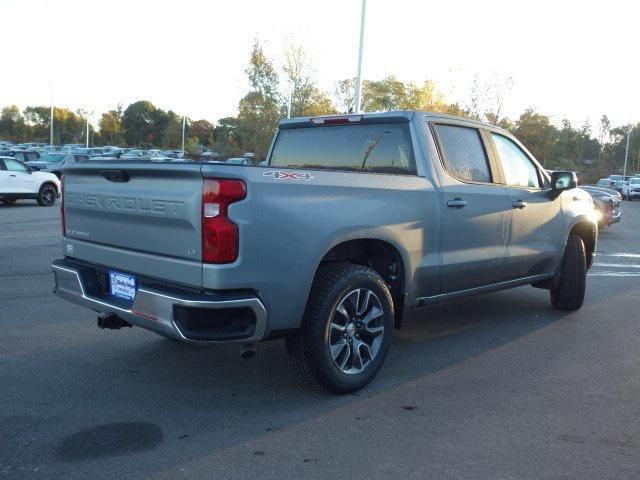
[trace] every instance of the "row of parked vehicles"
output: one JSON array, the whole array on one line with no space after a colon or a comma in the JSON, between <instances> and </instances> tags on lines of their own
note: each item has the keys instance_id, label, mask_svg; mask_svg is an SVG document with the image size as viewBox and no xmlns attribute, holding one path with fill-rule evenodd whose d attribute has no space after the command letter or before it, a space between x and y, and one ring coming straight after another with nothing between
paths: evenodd
<instances>
[{"instance_id":1,"label":"row of parked vehicles","mask_svg":"<svg viewBox=\"0 0 640 480\"><path fill-rule=\"evenodd\" d=\"M173 161L185 159L183 153L179 150L167 150L153 149L147 150L131 148L125 148L114 146L94 147L86 148L78 144L69 144L61 146L43 146L35 141L18 145L13 145L6 142L0 142L0 155L12 157L22 162L34 170L50 172L60 178L62 169L66 164L84 161L113 159L136 160Z\"/></svg>"},{"instance_id":2,"label":"row of parked vehicles","mask_svg":"<svg viewBox=\"0 0 640 480\"><path fill-rule=\"evenodd\" d=\"M617 192L626 200L633 200L636 198L640 197L640 174L634 174L629 176L617 175L610 175L609 177L601 179L597 182L596 186L599 187L611 189Z\"/></svg>"},{"instance_id":3,"label":"row of parked vehicles","mask_svg":"<svg viewBox=\"0 0 640 480\"><path fill-rule=\"evenodd\" d=\"M171 161L189 161L193 160L241 165L251 165L256 162L253 153L246 153L239 157L222 156L213 151L206 151L193 158L188 158L181 150L143 149L112 146L93 147L87 148L79 144L68 144L60 146L51 146L36 142L31 142L15 145L10 142L2 141L0 145L0 155L12 157L22 162L33 170L50 172L60 178L63 167L68 164L76 162L115 160L143 161L148 160L156 162Z\"/></svg>"}]
</instances>

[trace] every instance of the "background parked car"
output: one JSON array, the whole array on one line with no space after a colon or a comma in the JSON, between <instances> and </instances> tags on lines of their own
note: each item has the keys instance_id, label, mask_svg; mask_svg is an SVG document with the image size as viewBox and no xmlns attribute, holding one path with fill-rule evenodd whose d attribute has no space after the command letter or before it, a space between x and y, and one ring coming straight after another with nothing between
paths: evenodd
<instances>
[{"instance_id":1,"label":"background parked car","mask_svg":"<svg viewBox=\"0 0 640 480\"><path fill-rule=\"evenodd\" d=\"M19 150L15 149L3 152L2 153L3 155L10 156L22 162L33 161L39 160L40 156L40 153L34 150Z\"/></svg>"},{"instance_id":2,"label":"background parked car","mask_svg":"<svg viewBox=\"0 0 640 480\"><path fill-rule=\"evenodd\" d=\"M579 187L588 192L592 198L594 206L594 211L597 217L599 228L604 228L621 221L621 217L622 213L620 208L621 198L617 192L615 194L609 194L607 190L596 187L584 186Z\"/></svg>"},{"instance_id":3,"label":"background parked car","mask_svg":"<svg viewBox=\"0 0 640 480\"><path fill-rule=\"evenodd\" d=\"M147 156L145 151L136 149L132 149L122 154L120 158L123 159L138 160L145 159Z\"/></svg>"},{"instance_id":4,"label":"background parked car","mask_svg":"<svg viewBox=\"0 0 640 480\"><path fill-rule=\"evenodd\" d=\"M625 180L619 179L621 180L614 180L611 188L615 190L620 193L623 197L624 198L626 194L625 193L625 188L627 184Z\"/></svg>"},{"instance_id":5,"label":"background parked car","mask_svg":"<svg viewBox=\"0 0 640 480\"><path fill-rule=\"evenodd\" d=\"M627 199L629 200L633 200L636 198L640 197L640 177L633 177L628 180Z\"/></svg>"},{"instance_id":6,"label":"background parked car","mask_svg":"<svg viewBox=\"0 0 640 480\"><path fill-rule=\"evenodd\" d=\"M54 204L56 199L60 193L60 182L54 174L46 172L34 171L28 166L10 156L0 156L0 200L6 205L12 205L19 199L35 199L40 206L50 206Z\"/></svg>"},{"instance_id":7,"label":"background parked car","mask_svg":"<svg viewBox=\"0 0 640 480\"><path fill-rule=\"evenodd\" d=\"M80 161L86 161L89 157L88 155L80 154L57 152L42 155L38 161L29 161L24 163L36 171L44 171L53 173L59 178L61 178L62 168L66 165Z\"/></svg>"}]
</instances>

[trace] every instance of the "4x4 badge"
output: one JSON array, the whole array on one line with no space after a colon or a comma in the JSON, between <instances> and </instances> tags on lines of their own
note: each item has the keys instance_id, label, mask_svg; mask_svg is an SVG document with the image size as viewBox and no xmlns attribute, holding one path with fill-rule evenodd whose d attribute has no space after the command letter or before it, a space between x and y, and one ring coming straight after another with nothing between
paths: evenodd
<instances>
[{"instance_id":1,"label":"4x4 badge","mask_svg":"<svg viewBox=\"0 0 640 480\"><path fill-rule=\"evenodd\" d=\"M263 176L271 176L277 180L301 180L301 179L309 181L314 178L311 174L307 173L297 172L271 171L263 173Z\"/></svg>"}]
</instances>

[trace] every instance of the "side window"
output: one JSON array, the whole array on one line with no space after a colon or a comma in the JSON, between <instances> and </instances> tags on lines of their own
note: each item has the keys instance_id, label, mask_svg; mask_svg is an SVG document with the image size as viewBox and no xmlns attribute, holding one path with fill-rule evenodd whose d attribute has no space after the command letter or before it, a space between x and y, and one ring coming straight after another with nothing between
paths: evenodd
<instances>
[{"instance_id":1,"label":"side window","mask_svg":"<svg viewBox=\"0 0 640 480\"><path fill-rule=\"evenodd\" d=\"M14 159L4 159L6 169L10 171L25 172L27 171L26 167L21 163L18 161Z\"/></svg>"},{"instance_id":2,"label":"side window","mask_svg":"<svg viewBox=\"0 0 640 480\"><path fill-rule=\"evenodd\" d=\"M2 159L0 159L0 171L6 170L5 163L4 165L4 160Z\"/></svg>"},{"instance_id":3,"label":"side window","mask_svg":"<svg viewBox=\"0 0 640 480\"><path fill-rule=\"evenodd\" d=\"M443 161L445 169L456 178L463 181L490 183L492 179L485 150L478 130L474 128L440 124L435 126L443 152Z\"/></svg>"},{"instance_id":4,"label":"side window","mask_svg":"<svg viewBox=\"0 0 640 480\"><path fill-rule=\"evenodd\" d=\"M30 161L34 161L38 160L38 156L36 153L32 152L28 152L27 155L27 160Z\"/></svg>"},{"instance_id":5,"label":"side window","mask_svg":"<svg viewBox=\"0 0 640 480\"><path fill-rule=\"evenodd\" d=\"M499 134L491 133L492 137L496 147L500 162L504 172L506 185L540 188L540 182L537 169L524 152L511 140Z\"/></svg>"}]
</instances>

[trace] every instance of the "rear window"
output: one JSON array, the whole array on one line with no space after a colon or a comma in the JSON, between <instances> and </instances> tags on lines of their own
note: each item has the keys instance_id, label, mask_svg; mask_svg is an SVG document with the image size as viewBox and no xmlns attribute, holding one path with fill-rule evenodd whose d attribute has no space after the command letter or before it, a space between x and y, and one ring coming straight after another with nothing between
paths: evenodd
<instances>
[{"instance_id":1,"label":"rear window","mask_svg":"<svg viewBox=\"0 0 640 480\"><path fill-rule=\"evenodd\" d=\"M389 123L381 124L341 125L283 129L279 131L268 165L278 167L307 168L358 171L399 174L416 174L416 169L408 123Z\"/></svg>"}]
</instances>

